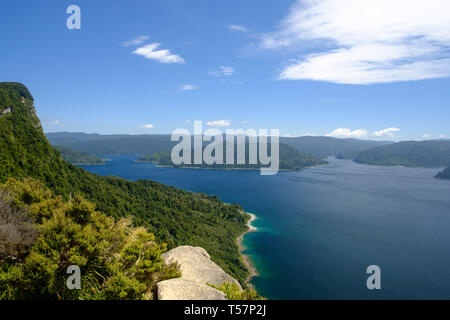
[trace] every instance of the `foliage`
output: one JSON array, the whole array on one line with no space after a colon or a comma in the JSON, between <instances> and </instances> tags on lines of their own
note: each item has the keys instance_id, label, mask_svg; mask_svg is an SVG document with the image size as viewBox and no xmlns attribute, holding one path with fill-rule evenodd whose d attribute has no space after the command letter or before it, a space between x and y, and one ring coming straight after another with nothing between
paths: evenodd
<instances>
[{"instance_id":1,"label":"foliage","mask_svg":"<svg viewBox=\"0 0 450 320\"><path fill-rule=\"evenodd\" d=\"M362 152L356 157L355 162L364 164L377 165L397 166L416 167L437 167L448 166L450 163L450 141L442 140L430 140L428 141L413 141L401 142L389 145L370 149Z\"/></svg>"},{"instance_id":2,"label":"foliage","mask_svg":"<svg viewBox=\"0 0 450 320\"><path fill-rule=\"evenodd\" d=\"M36 228L32 219L26 210L17 208L12 206L9 194L2 192L0 194L0 264L7 263L13 263L17 261L21 261L27 252L29 247L34 243L38 236L38 229Z\"/></svg>"},{"instance_id":3,"label":"foliage","mask_svg":"<svg viewBox=\"0 0 450 320\"><path fill-rule=\"evenodd\" d=\"M216 289L225 293L228 300L264 300L264 298L259 295L254 289L250 288L243 290L240 289L236 284L232 283L223 283L222 285L218 287L213 285L209 285L212 287Z\"/></svg>"},{"instance_id":4,"label":"foliage","mask_svg":"<svg viewBox=\"0 0 450 320\"><path fill-rule=\"evenodd\" d=\"M235 239L245 231L247 217L240 206L222 203L217 197L188 192L151 181L142 181L132 182L120 178L97 176L64 161L60 155L48 142L43 133L39 120L36 115L31 96L23 85L17 85L21 90L11 89L9 84L0 84L0 111L12 106L12 112L0 117L0 183L5 183L10 176L19 179L30 177L40 181L56 195L66 201L77 194L88 200L100 211L117 219L130 216L136 225L143 226L156 236L157 241L166 243L170 249L180 245L199 246L205 248L211 256L212 260L222 267L225 271L243 283L249 272L241 260ZM31 214L37 219L46 219L52 214L51 203L56 207L55 199L46 195L49 206L37 204L30 206ZM20 200L27 204L29 192Z\"/></svg>"},{"instance_id":5,"label":"foliage","mask_svg":"<svg viewBox=\"0 0 450 320\"><path fill-rule=\"evenodd\" d=\"M161 254L166 249L165 245L157 244L153 235L144 228L131 227L131 219L123 218L117 221L94 209L94 205L80 196L76 196L72 200L65 202L59 197L54 195L37 181L29 179L18 181L11 178L2 188L11 194L10 211L27 212L40 223L35 227L40 230L39 237L33 239L32 246L28 245L26 257L20 261L7 261L0 267L0 298L7 299L137 299L150 298L156 282L181 275L175 265L165 266ZM67 276L66 271L69 265L78 265L81 270L81 290L69 290L66 285Z\"/></svg>"},{"instance_id":6,"label":"foliage","mask_svg":"<svg viewBox=\"0 0 450 320\"><path fill-rule=\"evenodd\" d=\"M60 153L63 160L73 164L76 165L100 165L104 164L104 162L100 157L82 152L77 150L62 146L56 146L55 149Z\"/></svg>"},{"instance_id":7,"label":"foliage","mask_svg":"<svg viewBox=\"0 0 450 320\"><path fill-rule=\"evenodd\" d=\"M450 167L448 167L441 172L437 174L436 178L440 179L449 180L450 180Z\"/></svg>"}]
</instances>

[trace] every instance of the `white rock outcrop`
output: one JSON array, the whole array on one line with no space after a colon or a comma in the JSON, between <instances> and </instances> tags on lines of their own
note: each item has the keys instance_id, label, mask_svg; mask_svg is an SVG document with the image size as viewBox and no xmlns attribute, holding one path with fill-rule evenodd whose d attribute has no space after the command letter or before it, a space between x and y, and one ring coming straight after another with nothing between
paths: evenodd
<instances>
[{"instance_id":1,"label":"white rock outcrop","mask_svg":"<svg viewBox=\"0 0 450 320\"><path fill-rule=\"evenodd\" d=\"M157 284L158 300L225 300L226 297L224 293L207 285L221 286L224 283L233 283L242 289L238 281L226 273L216 264L211 260L209 255L205 249L199 247L183 246L170 250L162 255L166 264L177 262L180 267L181 274L181 278L173 279L160 282Z\"/></svg>"},{"instance_id":2,"label":"white rock outcrop","mask_svg":"<svg viewBox=\"0 0 450 320\"><path fill-rule=\"evenodd\" d=\"M158 300L226 300L226 295L222 292L209 286L200 284L196 282L186 279L180 278L159 282L157 285L158 293Z\"/></svg>"}]
</instances>

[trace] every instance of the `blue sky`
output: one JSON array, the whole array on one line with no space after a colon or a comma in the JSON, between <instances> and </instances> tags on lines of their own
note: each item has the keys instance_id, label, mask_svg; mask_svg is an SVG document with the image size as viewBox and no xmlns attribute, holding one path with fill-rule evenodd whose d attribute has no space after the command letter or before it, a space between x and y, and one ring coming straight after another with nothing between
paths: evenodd
<instances>
[{"instance_id":1,"label":"blue sky","mask_svg":"<svg viewBox=\"0 0 450 320\"><path fill-rule=\"evenodd\" d=\"M312 0L189 1L185 0L83 1L48 0L44 1L15 0L0 2L0 81L17 81L27 84L35 98L37 110L46 132L64 131L98 133L169 133L178 128L191 128L193 119L223 128L279 128L282 135L298 136L307 134L370 139L393 140L449 138L450 100L450 4L445 0L407 0L390 1ZM81 30L69 30L66 26L66 7L74 4L81 8Z\"/></svg>"}]
</instances>

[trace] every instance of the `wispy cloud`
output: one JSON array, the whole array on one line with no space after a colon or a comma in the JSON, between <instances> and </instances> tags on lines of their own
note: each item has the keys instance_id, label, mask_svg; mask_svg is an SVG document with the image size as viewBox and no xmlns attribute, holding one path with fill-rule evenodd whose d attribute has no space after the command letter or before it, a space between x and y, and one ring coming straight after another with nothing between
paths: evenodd
<instances>
[{"instance_id":1,"label":"wispy cloud","mask_svg":"<svg viewBox=\"0 0 450 320\"><path fill-rule=\"evenodd\" d=\"M287 133L284 137L290 138L299 137L290 133Z\"/></svg>"},{"instance_id":2,"label":"wispy cloud","mask_svg":"<svg viewBox=\"0 0 450 320\"><path fill-rule=\"evenodd\" d=\"M146 35L142 35L144 36L140 36L128 41L124 41L123 44L125 47L141 45L142 44L150 38L150 36Z\"/></svg>"},{"instance_id":3,"label":"wispy cloud","mask_svg":"<svg viewBox=\"0 0 450 320\"><path fill-rule=\"evenodd\" d=\"M61 126L61 124L60 120L51 120L47 122L49 123L47 124Z\"/></svg>"},{"instance_id":4,"label":"wispy cloud","mask_svg":"<svg viewBox=\"0 0 450 320\"><path fill-rule=\"evenodd\" d=\"M153 129L155 128L153 124L146 124L139 126L139 129Z\"/></svg>"},{"instance_id":5,"label":"wispy cloud","mask_svg":"<svg viewBox=\"0 0 450 320\"><path fill-rule=\"evenodd\" d=\"M179 55L173 54L168 49L160 50L155 50L162 45L159 43L154 43L143 46L137 49L132 53L140 55L148 59L152 59L165 64L171 63L175 63L184 64L185 60L181 57Z\"/></svg>"},{"instance_id":6,"label":"wispy cloud","mask_svg":"<svg viewBox=\"0 0 450 320\"><path fill-rule=\"evenodd\" d=\"M382 137L389 138L394 138L396 133L402 131L398 128L392 127L381 130L372 132L372 133L365 129L352 130L349 128L339 128L328 134L326 136L338 138L368 138L373 137L378 138Z\"/></svg>"},{"instance_id":7,"label":"wispy cloud","mask_svg":"<svg viewBox=\"0 0 450 320\"><path fill-rule=\"evenodd\" d=\"M212 127L226 127L230 126L231 121L229 120L217 120L215 121L211 121L206 123L207 126Z\"/></svg>"},{"instance_id":8,"label":"wispy cloud","mask_svg":"<svg viewBox=\"0 0 450 320\"><path fill-rule=\"evenodd\" d=\"M44 122L46 125L55 126L62 128L64 127L75 126L76 124L74 123L64 122L60 120L56 119L50 119L48 118L44 120Z\"/></svg>"},{"instance_id":9,"label":"wispy cloud","mask_svg":"<svg viewBox=\"0 0 450 320\"><path fill-rule=\"evenodd\" d=\"M210 71L209 74L217 77L224 76L230 76L234 74L235 72L234 68L233 68L229 66L220 66L218 70Z\"/></svg>"},{"instance_id":10,"label":"wispy cloud","mask_svg":"<svg viewBox=\"0 0 450 320\"><path fill-rule=\"evenodd\" d=\"M326 135L326 136L338 138L361 138L366 137L369 133L368 131L364 129L360 129L352 131L351 129L347 128L339 128L337 129L336 129L332 132Z\"/></svg>"},{"instance_id":11,"label":"wispy cloud","mask_svg":"<svg viewBox=\"0 0 450 320\"><path fill-rule=\"evenodd\" d=\"M402 131L398 128L392 127L383 130L377 131L375 131L372 135L376 137L393 137L394 135L394 133Z\"/></svg>"},{"instance_id":12,"label":"wispy cloud","mask_svg":"<svg viewBox=\"0 0 450 320\"><path fill-rule=\"evenodd\" d=\"M190 84L183 84L182 86L181 84L180 90L184 92L184 91L188 91L197 90L198 88L198 86Z\"/></svg>"},{"instance_id":13,"label":"wispy cloud","mask_svg":"<svg viewBox=\"0 0 450 320\"><path fill-rule=\"evenodd\" d=\"M227 26L227 27L229 30L241 32L247 33L249 30L244 25L240 25L232 24L230 25Z\"/></svg>"},{"instance_id":14,"label":"wispy cloud","mask_svg":"<svg viewBox=\"0 0 450 320\"><path fill-rule=\"evenodd\" d=\"M446 0L376 0L297 0L286 17L281 22L277 31L261 35L261 46L265 49L282 49L289 48L298 52L297 59L285 66L280 75L280 79L325 81L346 84L368 84L450 77L450 2ZM308 47L308 52L302 51L303 47Z\"/></svg>"}]
</instances>

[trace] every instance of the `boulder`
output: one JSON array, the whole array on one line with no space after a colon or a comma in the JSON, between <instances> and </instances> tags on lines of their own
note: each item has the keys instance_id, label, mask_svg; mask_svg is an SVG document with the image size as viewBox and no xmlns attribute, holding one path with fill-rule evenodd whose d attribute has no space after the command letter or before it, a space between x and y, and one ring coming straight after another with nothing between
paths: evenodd
<instances>
[{"instance_id":1,"label":"boulder","mask_svg":"<svg viewBox=\"0 0 450 320\"><path fill-rule=\"evenodd\" d=\"M162 255L166 263L168 264L176 262L180 265L180 269L182 274L182 278L191 280L203 284L210 284L216 286L220 286L224 283L234 283L241 289L239 282L229 275L224 272L220 267L211 260L209 255L205 249L199 247L181 246L167 252Z\"/></svg>"}]
</instances>

